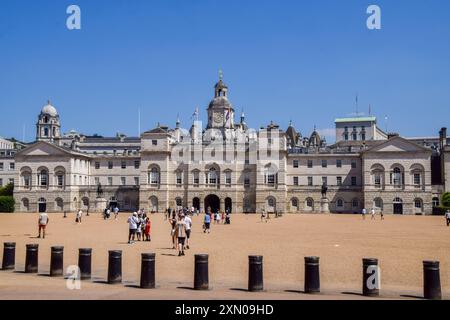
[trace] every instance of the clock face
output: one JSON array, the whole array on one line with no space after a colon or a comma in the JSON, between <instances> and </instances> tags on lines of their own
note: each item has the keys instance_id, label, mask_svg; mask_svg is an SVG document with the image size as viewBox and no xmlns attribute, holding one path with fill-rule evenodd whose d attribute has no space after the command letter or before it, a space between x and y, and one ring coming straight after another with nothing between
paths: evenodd
<instances>
[{"instance_id":1,"label":"clock face","mask_svg":"<svg viewBox=\"0 0 450 320\"><path fill-rule=\"evenodd\" d=\"M214 117L214 123L217 124L222 125L224 121L224 117L223 113L215 113L213 119Z\"/></svg>"}]
</instances>

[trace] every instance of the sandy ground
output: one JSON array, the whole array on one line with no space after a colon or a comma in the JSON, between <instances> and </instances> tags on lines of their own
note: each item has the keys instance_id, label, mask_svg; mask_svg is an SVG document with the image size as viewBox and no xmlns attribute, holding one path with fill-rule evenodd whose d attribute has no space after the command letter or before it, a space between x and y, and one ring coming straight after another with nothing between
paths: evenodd
<instances>
[{"instance_id":1,"label":"sandy ground","mask_svg":"<svg viewBox=\"0 0 450 320\"><path fill-rule=\"evenodd\" d=\"M62 214L51 214L46 239L36 239L38 214L0 214L0 242L16 242L16 272L0 271L0 299L361 299L362 258L379 258L381 272L381 299L409 299L422 296L422 260L437 260L441 262L441 280L444 299L450 299L450 228L446 227L443 217L399 216L387 216L383 222L379 217L373 222L369 217L364 220L358 215L286 215L280 218L271 218L268 223L261 223L258 215L233 215L231 225L212 225L212 234L204 234L201 227L202 216L194 217L191 248L184 257L175 256L176 251L171 249L170 227L161 214L152 215L152 242L127 243L128 226L126 222L127 214L122 213L118 221L111 220L105 221L98 214L83 218L83 223L76 225L73 214L64 219ZM77 264L78 248L93 247L93 280L82 283L81 290L68 290L64 278L49 278L50 247L54 245L64 245L64 267ZM321 295L308 295L303 293L304 256L319 256L321 272ZM246 293L248 271L248 256L253 254L264 255L264 277L265 293ZM156 272L157 290L144 290L134 287L138 284L140 273L140 254L146 252L156 252ZM204 292L192 291L195 253L209 253L210 290ZM106 285L108 250L118 249L123 251L123 285ZM39 243L39 275L24 274L25 246L29 243Z\"/></svg>"}]
</instances>

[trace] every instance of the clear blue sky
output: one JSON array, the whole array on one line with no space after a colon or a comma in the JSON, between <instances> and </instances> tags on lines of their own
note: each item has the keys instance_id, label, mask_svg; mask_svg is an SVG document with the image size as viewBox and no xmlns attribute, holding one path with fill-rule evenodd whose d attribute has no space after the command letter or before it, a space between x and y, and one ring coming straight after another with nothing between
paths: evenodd
<instances>
[{"instance_id":1,"label":"clear blue sky","mask_svg":"<svg viewBox=\"0 0 450 320\"><path fill-rule=\"evenodd\" d=\"M138 108L141 108L142 130L153 128L158 122L173 126L179 112L184 127L190 127L190 118L196 107L200 107L202 119L206 120L205 109L213 94L213 85L217 81L219 68L223 69L225 82L230 86L230 98L238 114L244 108L249 125L256 128L273 120L285 128L291 119L303 135L310 134L315 123L319 129L334 128L334 117L346 116L355 111L355 95L359 94L359 110L367 113L369 103L384 130L384 115L388 115L388 130L407 136L437 135L440 126L450 126L450 0L413 1L399 0L316 0L312 1L260 0L131 0L57 0L0 0L0 136L22 138L22 127L26 125L26 140L34 139L37 116L48 97L59 110L64 133L72 129L87 134L115 135L117 131L136 136L138 131ZM82 12L82 31L69 31L66 27L66 7L71 4L80 5ZM372 3L382 8L382 31L371 31L366 28L366 8Z\"/></svg>"}]
</instances>

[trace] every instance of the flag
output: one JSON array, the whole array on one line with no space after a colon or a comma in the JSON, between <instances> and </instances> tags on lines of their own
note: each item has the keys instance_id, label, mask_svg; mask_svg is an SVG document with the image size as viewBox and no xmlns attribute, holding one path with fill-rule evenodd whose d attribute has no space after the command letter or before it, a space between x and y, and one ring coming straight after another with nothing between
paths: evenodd
<instances>
[{"instance_id":1,"label":"flag","mask_svg":"<svg viewBox=\"0 0 450 320\"><path fill-rule=\"evenodd\" d=\"M371 105L369 103L369 115L371 115Z\"/></svg>"}]
</instances>

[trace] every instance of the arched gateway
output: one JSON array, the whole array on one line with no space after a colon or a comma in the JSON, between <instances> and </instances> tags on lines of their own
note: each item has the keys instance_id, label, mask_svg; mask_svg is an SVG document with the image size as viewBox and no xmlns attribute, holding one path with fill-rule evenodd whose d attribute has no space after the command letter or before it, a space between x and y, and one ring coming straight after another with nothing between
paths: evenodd
<instances>
[{"instance_id":1,"label":"arched gateway","mask_svg":"<svg viewBox=\"0 0 450 320\"><path fill-rule=\"evenodd\" d=\"M205 206L204 207L206 211L209 210L210 210L214 213L220 210L220 200L218 196L213 194L211 194L206 197L204 201L205 202Z\"/></svg>"}]
</instances>

